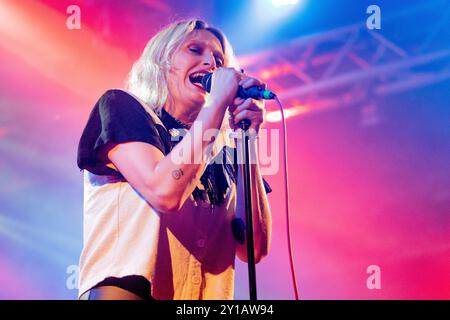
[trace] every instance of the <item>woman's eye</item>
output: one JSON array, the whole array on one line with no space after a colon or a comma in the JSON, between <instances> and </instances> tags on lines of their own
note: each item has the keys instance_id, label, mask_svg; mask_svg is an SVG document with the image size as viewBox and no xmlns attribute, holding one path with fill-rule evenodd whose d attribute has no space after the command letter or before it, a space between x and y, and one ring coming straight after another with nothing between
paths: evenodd
<instances>
[{"instance_id":1,"label":"woman's eye","mask_svg":"<svg viewBox=\"0 0 450 320\"><path fill-rule=\"evenodd\" d=\"M222 59L216 59L216 64L218 67L222 67L224 64Z\"/></svg>"},{"instance_id":2,"label":"woman's eye","mask_svg":"<svg viewBox=\"0 0 450 320\"><path fill-rule=\"evenodd\" d=\"M189 48L190 51L196 53L200 53L200 49L199 49L195 47L193 47Z\"/></svg>"}]
</instances>

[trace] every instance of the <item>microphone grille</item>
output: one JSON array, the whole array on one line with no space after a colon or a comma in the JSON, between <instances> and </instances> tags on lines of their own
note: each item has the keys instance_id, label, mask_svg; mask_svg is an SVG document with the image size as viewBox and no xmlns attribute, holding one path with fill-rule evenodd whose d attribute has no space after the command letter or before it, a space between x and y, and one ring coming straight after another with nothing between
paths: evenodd
<instances>
[{"instance_id":1,"label":"microphone grille","mask_svg":"<svg viewBox=\"0 0 450 320\"><path fill-rule=\"evenodd\" d=\"M211 85L212 73L207 73L209 74L204 75L202 79L201 83L204 89L208 92L210 92L211 89Z\"/></svg>"}]
</instances>

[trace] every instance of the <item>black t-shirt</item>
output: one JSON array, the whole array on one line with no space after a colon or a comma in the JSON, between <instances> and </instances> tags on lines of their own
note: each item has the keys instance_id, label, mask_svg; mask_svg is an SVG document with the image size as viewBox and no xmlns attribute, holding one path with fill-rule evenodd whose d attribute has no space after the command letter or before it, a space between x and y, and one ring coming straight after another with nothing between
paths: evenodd
<instances>
[{"instance_id":1,"label":"black t-shirt","mask_svg":"<svg viewBox=\"0 0 450 320\"><path fill-rule=\"evenodd\" d=\"M166 155L168 147L159 133L165 131L163 127L155 123L151 117L144 109L139 102L127 93L121 90L109 90L99 99L92 110L87 123L84 129L79 143L77 164L80 169L85 169L97 175L119 175L120 173L106 166L106 163L102 160L105 156L99 154L100 149L110 143L116 144L134 141L145 142L153 145Z\"/></svg>"},{"instance_id":2,"label":"black t-shirt","mask_svg":"<svg viewBox=\"0 0 450 320\"><path fill-rule=\"evenodd\" d=\"M92 110L79 142L77 161L78 166L81 170L85 169L97 175L111 175L122 177L121 173L105 165L106 156L101 154L105 145L136 141L148 143L159 149L166 156L178 142L173 140L168 130L175 129L184 129L181 124L163 109L160 119L164 126L157 124L134 97L122 90L108 90L99 99ZM195 189L193 193L194 198L203 200L215 205L221 205L224 200L229 180L236 184L237 163L235 150L225 146L218 157L223 157L222 161L214 161L208 165L200 180L205 190ZM271 192L271 188L263 178L266 192ZM226 179L226 174L231 179Z\"/></svg>"}]
</instances>

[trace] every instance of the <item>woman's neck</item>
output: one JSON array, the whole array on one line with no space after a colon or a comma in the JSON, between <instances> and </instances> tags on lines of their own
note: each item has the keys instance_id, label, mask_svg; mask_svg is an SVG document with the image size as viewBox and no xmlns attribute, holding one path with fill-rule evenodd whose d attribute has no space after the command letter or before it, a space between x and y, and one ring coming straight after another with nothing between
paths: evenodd
<instances>
[{"instance_id":1,"label":"woman's neck","mask_svg":"<svg viewBox=\"0 0 450 320\"><path fill-rule=\"evenodd\" d=\"M200 110L201 109L197 110L193 108L178 107L174 104L168 101L164 106L164 109L174 118L183 124L189 127L190 127L197 117Z\"/></svg>"}]
</instances>

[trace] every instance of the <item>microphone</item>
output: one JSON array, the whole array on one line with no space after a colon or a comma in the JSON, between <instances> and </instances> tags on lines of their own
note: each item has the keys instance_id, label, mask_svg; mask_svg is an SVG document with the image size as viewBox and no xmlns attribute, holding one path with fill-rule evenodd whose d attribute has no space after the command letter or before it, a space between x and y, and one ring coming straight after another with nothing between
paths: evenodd
<instances>
[{"instance_id":1,"label":"microphone","mask_svg":"<svg viewBox=\"0 0 450 320\"><path fill-rule=\"evenodd\" d=\"M253 86L248 88L244 88L241 86L239 86L236 96L245 99L250 98L260 100L262 99L267 100L275 99L276 95L269 90L263 89L257 86ZM204 89L208 92L210 92L211 88L212 73L208 73L202 77L201 83Z\"/></svg>"}]
</instances>

